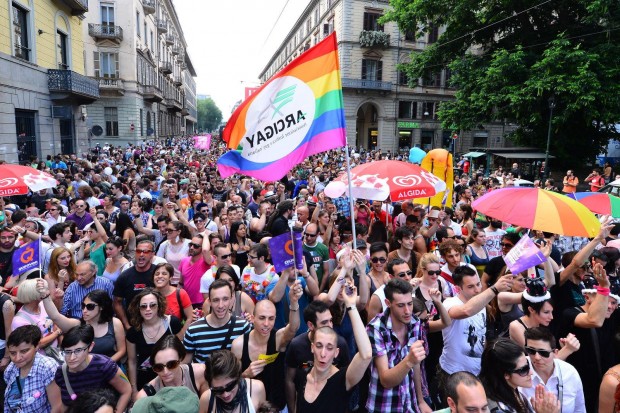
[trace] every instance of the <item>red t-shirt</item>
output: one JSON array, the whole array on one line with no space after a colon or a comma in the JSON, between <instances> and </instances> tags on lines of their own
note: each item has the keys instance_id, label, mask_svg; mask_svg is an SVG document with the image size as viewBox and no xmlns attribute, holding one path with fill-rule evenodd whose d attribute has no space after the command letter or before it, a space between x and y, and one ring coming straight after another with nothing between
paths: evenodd
<instances>
[{"instance_id":1,"label":"red t-shirt","mask_svg":"<svg viewBox=\"0 0 620 413\"><path fill-rule=\"evenodd\" d=\"M167 305L166 314L175 316L180 320L182 320L182 308L186 308L192 305L192 303L186 291L182 289L179 290L179 294L181 301L181 307L177 300L177 289L167 296L166 297Z\"/></svg>"}]
</instances>

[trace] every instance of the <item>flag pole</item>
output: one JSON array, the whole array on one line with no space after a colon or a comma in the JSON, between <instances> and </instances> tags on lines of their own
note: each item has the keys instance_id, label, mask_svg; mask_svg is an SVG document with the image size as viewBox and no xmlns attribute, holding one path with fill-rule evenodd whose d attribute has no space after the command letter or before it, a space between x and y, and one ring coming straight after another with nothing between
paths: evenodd
<instances>
[{"instance_id":1,"label":"flag pole","mask_svg":"<svg viewBox=\"0 0 620 413\"><path fill-rule=\"evenodd\" d=\"M345 150L347 170L348 192L351 222L352 232L352 246L354 250L356 247L356 232L355 227L354 206L354 202L352 193L351 174L350 160L348 143L345 143Z\"/></svg>"}]
</instances>

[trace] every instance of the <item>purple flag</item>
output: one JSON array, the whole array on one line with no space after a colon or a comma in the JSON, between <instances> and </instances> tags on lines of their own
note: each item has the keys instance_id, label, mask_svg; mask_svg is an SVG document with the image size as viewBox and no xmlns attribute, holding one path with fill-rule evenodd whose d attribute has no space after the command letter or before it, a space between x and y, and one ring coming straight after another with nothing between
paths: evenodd
<instances>
[{"instance_id":1,"label":"purple flag","mask_svg":"<svg viewBox=\"0 0 620 413\"><path fill-rule=\"evenodd\" d=\"M505 263L510 270L512 274L517 274L529 268L537 265L546 261L547 259L544 255L528 236L523 236L504 258Z\"/></svg>"},{"instance_id":2,"label":"purple flag","mask_svg":"<svg viewBox=\"0 0 620 413\"><path fill-rule=\"evenodd\" d=\"M303 258L302 240L302 236L301 232L294 232L294 244L291 238L291 233L285 233L269 239L269 245L272 261L276 272L280 272L294 265L293 254L293 249L294 247L296 261L295 263L297 269L301 269L303 265L302 256Z\"/></svg>"},{"instance_id":3,"label":"purple flag","mask_svg":"<svg viewBox=\"0 0 620 413\"><path fill-rule=\"evenodd\" d=\"M17 249L13 254L12 260L13 270L13 275L16 276L20 275L29 270L39 267L40 245L40 240L36 240L25 245Z\"/></svg>"}]
</instances>

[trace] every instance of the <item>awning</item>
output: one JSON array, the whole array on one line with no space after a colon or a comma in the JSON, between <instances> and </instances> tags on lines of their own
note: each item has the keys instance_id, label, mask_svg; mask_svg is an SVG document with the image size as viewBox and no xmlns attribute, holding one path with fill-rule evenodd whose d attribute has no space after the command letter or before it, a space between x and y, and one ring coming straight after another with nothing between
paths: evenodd
<instances>
[{"instance_id":1,"label":"awning","mask_svg":"<svg viewBox=\"0 0 620 413\"><path fill-rule=\"evenodd\" d=\"M521 153L507 152L494 152L493 155L502 157L510 159L545 159L546 155L545 153L535 152L525 152ZM556 157L549 155L550 160Z\"/></svg>"},{"instance_id":2,"label":"awning","mask_svg":"<svg viewBox=\"0 0 620 413\"><path fill-rule=\"evenodd\" d=\"M479 157L487 154L483 152L470 152L463 155L463 156L468 158L472 158Z\"/></svg>"}]
</instances>

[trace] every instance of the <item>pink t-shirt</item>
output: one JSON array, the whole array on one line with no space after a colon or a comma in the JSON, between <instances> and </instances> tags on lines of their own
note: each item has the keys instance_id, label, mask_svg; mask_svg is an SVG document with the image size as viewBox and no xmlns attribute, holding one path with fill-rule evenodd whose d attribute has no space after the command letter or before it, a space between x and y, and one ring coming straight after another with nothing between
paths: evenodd
<instances>
[{"instance_id":1,"label":"pink t-shirt","mask_svg":"<svg viewBox=\"0 0 620 413\"><path fill-rule=\"evenodd\" d=\"M46 313L43 303L39 303L40 314L32 314L28 312L23 308L18 311L14 317L11 324L11 330L14 330L19 327L27 325L35 325L40 329L43 338L53 333L53 322ZM54 347L58 347L57 340L50 344ZM44 354L44 350L40 350L40 354Z\"/></svg>"},{"instance_id":2,"label":"pink t-shirt","mask_svg":"<svg viewBox=\"0 0 620 413\"><path fill-rule=\"evenodd\" d=\"M184 289L190 297L192 304L202 304L204 300L202 295L200 292L200 280L202 276L210 267L201 257L194 263L190 262L192 257L186 257L182 259L179 265L179 271L182 276Z\"/></svg>"}]
</instances>

